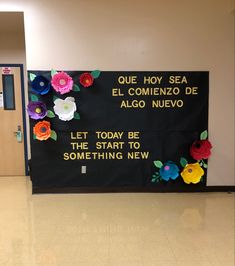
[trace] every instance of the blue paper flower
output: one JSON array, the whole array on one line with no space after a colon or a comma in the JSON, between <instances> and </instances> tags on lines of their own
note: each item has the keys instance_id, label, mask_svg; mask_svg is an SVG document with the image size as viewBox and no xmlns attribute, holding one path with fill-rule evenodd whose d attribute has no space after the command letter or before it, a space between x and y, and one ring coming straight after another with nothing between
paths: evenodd
<instances>
[{"instance_id":1,"label":"blue paper flower","mask_svg":"<svg viewBox=\"0 0 235 266\"><path fill-rule=\"evenodd\" d=\"M32 82L32 90L37 93L41 95L47 94L49 91L51 87L50 83L47 79L42 76L38 75L40 76L36 76Z\"/></svg>"},{"instance_id":2,"label":"blue paper flower","mask_svg":"<svg viewBox=\"0 0 235 266\"><path fill-rule=\"evenodd\" d=\"M162 179L166 181L170 181L168 180L171 179L175 180L179 175L179 170L178 166L174 163L170 161L168 161L160 168L159 173Z\"/></svg>"}]
</instances>

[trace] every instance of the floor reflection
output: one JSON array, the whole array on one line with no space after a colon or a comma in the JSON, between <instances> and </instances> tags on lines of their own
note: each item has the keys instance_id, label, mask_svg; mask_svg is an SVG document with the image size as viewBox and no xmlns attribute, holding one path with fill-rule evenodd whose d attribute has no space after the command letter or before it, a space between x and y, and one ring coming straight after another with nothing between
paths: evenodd
<instances>
[{"instance_id":1,"label":"floor reflection","mask_svg":"<svg viewBox=\"0 0 235 266\"><path fill-rule=\"evenodd\" d=\"M6 177L0 179L0 266L76 266L85 265L119 266L180 265L214 265L233 266L234 262L234 194L220 193L193 193L177 194L173 193L141 194L136 193L128 194L64 194L31 195L31 183L26 177Z\"/></svg>"}]
</instances>

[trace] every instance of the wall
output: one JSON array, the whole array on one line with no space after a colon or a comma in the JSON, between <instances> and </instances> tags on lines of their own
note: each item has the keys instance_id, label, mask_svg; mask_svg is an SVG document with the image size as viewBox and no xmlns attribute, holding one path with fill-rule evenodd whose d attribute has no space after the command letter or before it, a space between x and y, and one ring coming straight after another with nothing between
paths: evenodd
<instances>
[{"instance_id":1,"label":"wall","mask_svg":"<svg viewBox=\"0 0 235 266\"><path fill-rule=\"evenodd\" d=\"M26 59L25 48L24 25L24 16L23 12L0 12L0 35L1 39L0 44L0 59L1 63L16 63L25 64ZM1 2L0 0L0 4L1 6Z\"/></svg>"},{"instance_id":2,"label":"wall","mask_svg":"<svg viewBox=\"0 0 235 266\"><path fill-rule=\"evenodd\" d=\"M21 33L6 33L2 34L0 31L1 37L2 37L0 43L0 57L1 63L14 63L25 64L25 52L24 39Z\"/></svg>"},{"instance_id":3,"label":"wall","mask_svg":"<svg viewBox=\"0 0 235 266\"><path fill-rule=\"evenodd\" d=\"M62 1L30 0L4 1L0 0L0 10L25 11L26 48L28 69L39 69L44 70L53 68L71 70L99 69L106 70L210 70L210 88L209 129L210 139L213 144L213 155L209 161L208 185L234 185L234 48L234 0L191 0L187 1L157 0L136 1L132 0L117 0L113 1L103 0L97 1L91 0L87 1L79 0Z\"/></svg>"}]
</instances>

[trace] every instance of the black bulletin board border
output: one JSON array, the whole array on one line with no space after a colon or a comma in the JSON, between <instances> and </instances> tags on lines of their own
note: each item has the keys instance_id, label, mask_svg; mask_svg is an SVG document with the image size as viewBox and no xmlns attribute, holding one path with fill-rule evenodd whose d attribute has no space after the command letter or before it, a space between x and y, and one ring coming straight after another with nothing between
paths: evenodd
<instances>
[{"instance_id":1,"label":"black bulletin board border","mask_svg":"<svg viewBox=\"0 0 235 266\"><path fill-rule=\"evenodd\" d=\"M179 190L175 188L168 189L154 187L144 188L124 187L102 188L98 187L94 188L88 187L67 187L61 188L51 187L45 188L47 187L33 187L32 193L35 194L52 194L50 193L56 194L67 193L65 194L82 193L136 193L179 193ZM195 186L193 187L192 186L185 188L181 188L181 193L187 193L210 192L229 192L227 193L235 192L235 186L211 186L203 187Z\"/></svg>"}]
</instances>

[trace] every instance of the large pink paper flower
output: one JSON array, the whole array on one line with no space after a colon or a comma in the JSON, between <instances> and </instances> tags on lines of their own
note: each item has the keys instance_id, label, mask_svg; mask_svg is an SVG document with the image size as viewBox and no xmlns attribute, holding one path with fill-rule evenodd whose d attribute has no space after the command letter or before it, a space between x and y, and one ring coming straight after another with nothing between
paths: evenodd
<instances>
[{"instance_id":1,"label":"large pink paper flower","mask_svg":"<svg viewBox=\"0 0 235 266\"><path fill-rule=\"evenodd\" d=\"M66 73L62 71L63 72L59 72L53 75L51 82L52 86L53 87L55 91L59 92L61 94L65 94L71 91L73 87L73 79Z\"/></svg>"}]
</instances>

